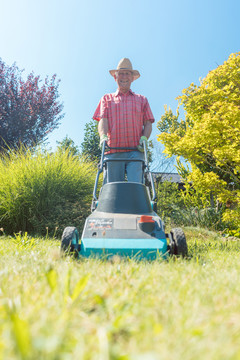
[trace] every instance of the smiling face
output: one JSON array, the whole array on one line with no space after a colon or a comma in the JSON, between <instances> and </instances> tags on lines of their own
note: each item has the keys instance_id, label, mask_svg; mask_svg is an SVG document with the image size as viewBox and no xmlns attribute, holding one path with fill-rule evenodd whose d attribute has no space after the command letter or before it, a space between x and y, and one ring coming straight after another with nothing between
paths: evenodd
<instances>
[{"instance_id":1,"label":"smiling face","mask_svg":"<svg viewBox=\"0 0 240 360\"><path fill-rule=\"evenodd\" d=\"M133 79L133 74L131 71L127 70L120 70L115 73L114 78L118 85L119 90L123 93L127 93L130 89L131 83L132 83L134 78Z\"/></svg>"}]
</instances>

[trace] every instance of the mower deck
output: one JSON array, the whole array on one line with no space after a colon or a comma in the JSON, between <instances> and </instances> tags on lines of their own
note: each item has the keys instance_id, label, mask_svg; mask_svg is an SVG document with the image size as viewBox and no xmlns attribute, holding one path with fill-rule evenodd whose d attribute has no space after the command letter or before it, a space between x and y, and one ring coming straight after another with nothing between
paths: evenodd
<instances>
[{"instance_id":1,"label":"mower deck","mask_svg":"<svg viewBox=\"0 0 240 360\"><path fill-rule=\"evenodd\" d=\"M95 211L87 220L86 222L81 241L81 246L80 255L87 257L92 256L110 256L114 255L125 256L140 258L154 259L160 256L164 257L168 256L166 238L160 218L151 214L146 215L144 220L149 220L153 219L155 223L142 223L141 221L144 216L128 214L113 214ZM142 230L146 225L146 231Z\"/></svg>"}]
</instances>

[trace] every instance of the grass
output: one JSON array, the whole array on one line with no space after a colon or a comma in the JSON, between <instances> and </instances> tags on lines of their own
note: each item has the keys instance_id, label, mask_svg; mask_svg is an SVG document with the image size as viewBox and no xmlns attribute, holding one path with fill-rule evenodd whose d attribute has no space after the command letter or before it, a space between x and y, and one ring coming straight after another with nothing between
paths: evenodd
<instances>
[{"instance_id":1,"label":"grass","mask_svg":"<svg viewBox=\"0 0 240 360\"><path fill-rule=\"evenodd\" d=\"M0 237L0 359L55 359L96 359L101 360L114 359L124 360L187 359L240 359L240 345L239 341L240 329L240 289L238 285L240 268L239 254L240 248L240 241L227 241L214 232L192 228L185 228L190 252L187 259L173 258L168 261L141 262L129 260L108 261L88 259L77 261L59 256L59 241L48 239L32 238L25 235L19 235L14 238Z\"/></svg>"},{"instance_id":2,"label":"grass","mask_svg":"<svg viewBox=\"0 0 240 360\"><path fill-rule=\"evenodd\" d=\"M42 235L46 233L46 226L51 236L57 231L59 235L66 226L73 225L83 226L86 215L89 211L92 197L92 191L97 169L83 158L72 155L70 151L57 151L54 153L49 153L39 150L34 153L23 147L17 150L13 150L1 155L0 160L0 228L4 228L5 232L9 234L17 233L20 231Z\"/></svg>"}]
</instances>

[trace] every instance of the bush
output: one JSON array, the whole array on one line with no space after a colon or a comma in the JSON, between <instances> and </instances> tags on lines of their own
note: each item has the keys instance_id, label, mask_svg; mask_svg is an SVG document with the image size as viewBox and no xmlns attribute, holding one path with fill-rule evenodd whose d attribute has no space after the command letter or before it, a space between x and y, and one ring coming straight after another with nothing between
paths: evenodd
<instances>
[{"instance_id":1,"label":"bush","mask_svg":"<svg viewBox=\"0 0 240 360\"><path fill-rule=\"evenodd\" d=\"M23 148L4 154L0 160L0 226L6 233L11 234L21 231L42 235L47 233L54 234L58 228L58 234L62 231L65 226L77 226L81 232L86 217L89 213L94 180L96 171L91 163L85 161L67 151L65 152L57 151L52 154L41 152L41 151L33 153L29 150Z\"/></svg>"},{"instance_id":2,"label":"bush","mask_svg":"<svg viewBox=\"0 0 240 360\"><path fill-rule=\"evenodd\" d=\"M214 208L205 208L193 207L191 208L179 209L179 208L175 210L175 215L174 220L177 225L192 226L196 227L205 228L212 231L218 231L224 229L224 224L222 221L222 210L217 210Z\"/></svg>"},{"instance_id":3,"label":"bush","mask_svg":"<svg viewBox=\"0 0 240 360\"><path fill-rule=\"evenodd\" d=\"M157 196L158 200L157 204L158 210L160 217L162 217L165 222L174 221L174 220L177 215L178 208L179 209L185 208L184 207L184 202L179 189L178 188L178 184L169 182L167 181L163 181L165 182L159 182L157 186Z\"/></svg>"},{"instance_id":4,"label":"bush","mask_svg":"<svg viewBox=\"0 0 240 360\"><path fill-rule=\"evenodd\" d=\"M225 225L222 221L222 209L218 210L214 208L210 207L203 207L199 201L197 207L196 194L191 195L179 190L177 184L166 181L158 184L157 192L158 202L158 210L160 217L164 220L166 224L173 226L195 226L212 230L223 230Z\"/></svg>"}]
</instances>

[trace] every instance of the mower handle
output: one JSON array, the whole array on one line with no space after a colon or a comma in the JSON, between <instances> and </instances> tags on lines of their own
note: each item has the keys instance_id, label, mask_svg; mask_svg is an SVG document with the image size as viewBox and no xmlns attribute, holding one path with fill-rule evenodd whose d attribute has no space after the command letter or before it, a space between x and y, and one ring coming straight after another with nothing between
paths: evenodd
<instances>
[{"instance_id":1,"label":"mower handle","mask_svg":"<svg viewBox=\"0 0 240 360\"><path fill-rule=\"evenodd\" d=\"M107 142L105 145L105 148L112 150L112 149L115 150L138 150L138 148L136 147L112 147L108 146Z\"/></svg>"},{"instance_id":2,"label":"mower handle","mask_svg":"<svg viewBox=\"0 0 240 360\"><path fill-rule=\"evenodd\" d=\"M127 150L138 151L138 148L136 147L111 147L108 145L106 140L103 141L102 149L101 158L99 166L102 171L103 165L103 161L106 148L110 150Z\"/></svg>"},{"instance_id":3,"label":"mower handle","mask_svg":"<svg viewBox=\"0 0 240 360\"><path fill-rule=\"evenodd\" d=\"M112 147L108 146L107 142L108 141L104 140L102 148L102 151L100 165L101 170L103 166L103 160L105 152L106 147L107 148L111 150L130 150L139 151L137 147ZM144 155L144 162L145 166L149 173L149 167L147 153L147 148L145 140L143 143Z\"/></svg>"},{"instance_id":4,"label":"mower handle","mask_svg":"<svg viewBox=\"0 0 240 360\"><path fill-rule=\"evenodd\" d=\"M101 157L100 166L101 170L103 166L103 160L106 148L110 150L126 150L139 151L137 147L111 147L108 145L106 140L104 140L103 143ZM146 167L148 167L147 149L145 141L143 142L144 156L144 162Z\"/></svg>"}]
</instances>

